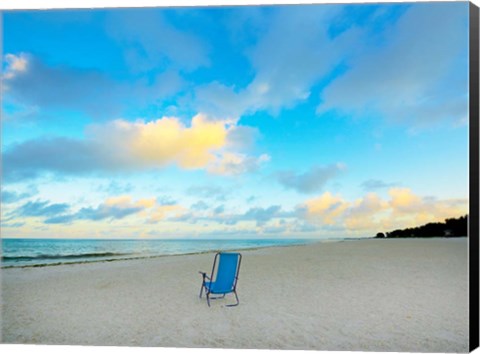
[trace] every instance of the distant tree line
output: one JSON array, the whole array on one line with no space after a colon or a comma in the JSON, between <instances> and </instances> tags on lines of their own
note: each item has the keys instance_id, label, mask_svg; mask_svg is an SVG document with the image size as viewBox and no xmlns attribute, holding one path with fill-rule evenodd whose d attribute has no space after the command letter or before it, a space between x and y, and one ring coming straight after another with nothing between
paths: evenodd
<instances>
[{"instance_id":1,"label":"distant tree line","mask_svg":"<svg viewBox=\"0 0 480 354\"><path fill-rule=\"evenodd\" d=\"M453 218L447 219L443 222L429 223L418 227L410 228L383 233L377 233L376 238L396 238L419 237L463 237L467 236L468 230L468 215L457 218Z\"/></svg>"}]
</instances>

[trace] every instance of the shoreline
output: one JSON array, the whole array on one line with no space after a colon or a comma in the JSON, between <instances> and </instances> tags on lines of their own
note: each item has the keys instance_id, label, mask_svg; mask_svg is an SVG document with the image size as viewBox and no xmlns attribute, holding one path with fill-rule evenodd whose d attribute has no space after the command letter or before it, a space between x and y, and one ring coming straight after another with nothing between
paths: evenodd
<instances>
[{"instance_id":1,"label":"shoreline","mask_svg":"<svg viewBox=\"0 0 480 354\"><path fill-rule=\"evenodd\" d=\"M126 261L141 260L155 258L177 256L184 256L205 254L221 252L234 252L247 251L280 247L284 247L305 246L320 243L341 242L346 240L340 239L338 240L307 240L310 242L294 244L283 244L251 247L225 250L218 249L184 253L172 254L166 254L150 255L131 257L119 258L77 261L72 261L51 263L37 264L13 265L4 265L0 262L0 269L25 268L39 268L53 266L57 266L78 264L99 263L106 263L120 261ZM358 239L352 239L348 241L355 241Z\"/></svg>"},{"instance_id":2,"label":"shoreline","mask_svg":"<svg viewBox=\"0 0 480 354\"><path fill-rule=\"evenodd\" d=\"M249 251L253 250L286 247L307 246L322 243L324 244L329 243L348 242L353 241L381 240L394 240L417 239L459 239L468 238L467 236L457 237L440 237L407 237L385 238L377 238L373 237L357 238L329 239L307 240L311 242L295 244L271 245L262 247L260 246L234 249L224 250L219 249L173 254L157 254L159 255L142 256L119 258L105 259L61 262L38 264L10 265L3 265L3 262L0 262L0 269L27 268L39 268L57 266L71 265L95 263L106 263L122 261L144 260L165 257L171 257L195 255L215 253L224 251L225 252L232 252Z\"/></svg>"}]
</instances>

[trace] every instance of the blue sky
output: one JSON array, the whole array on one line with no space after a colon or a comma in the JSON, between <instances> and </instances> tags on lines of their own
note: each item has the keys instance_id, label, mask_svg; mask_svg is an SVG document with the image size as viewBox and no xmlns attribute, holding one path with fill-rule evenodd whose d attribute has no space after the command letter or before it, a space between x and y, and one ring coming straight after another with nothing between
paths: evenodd
<instances>
[{"instance_id":1,"label":"blue sky","mask_svg":"<svg viewBox=\"0 0 480 354\"><path fill-rule=\"evenodd\" d=\"M377 232L460 216L468 212L468 3L407 3L399 4L270 6L31 11L3 11L2 224L3 237L137 238L217 238L267 237L329 238L351 236L372 236Z\"/></svg>"}]
</instances>

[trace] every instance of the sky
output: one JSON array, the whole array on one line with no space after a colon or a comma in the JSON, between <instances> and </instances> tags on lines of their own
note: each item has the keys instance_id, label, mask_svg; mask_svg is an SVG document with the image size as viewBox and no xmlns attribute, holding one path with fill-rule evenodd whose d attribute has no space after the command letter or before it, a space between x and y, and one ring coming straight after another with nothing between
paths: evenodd
<instances>
[{"instance_id":1,"label":"sky","mask_svg":"<svg viewBox=\"0 0 480 354\"><path fill-rule=\"evenodd\" d=\"M2 238L224 238L321 238L370 237L378 233L468 214L468 2L454 3L426 3L216 7L25 11L3 11L2 110Z\"/></svg>"}]
</instances>

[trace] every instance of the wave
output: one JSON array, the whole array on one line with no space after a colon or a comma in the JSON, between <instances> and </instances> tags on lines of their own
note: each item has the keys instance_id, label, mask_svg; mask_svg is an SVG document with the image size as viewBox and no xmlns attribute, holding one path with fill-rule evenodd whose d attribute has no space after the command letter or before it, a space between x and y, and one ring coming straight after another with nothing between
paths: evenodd
<instances>
[{"instance_id":1,"label":"wave","mask_svg":"<svg viewBox=\"0 0 480 354\"><path fill-rule=\"evenodd\" d=\"M83 249L83 253L71 248L71 240L68 240L67 245L69 249L60 249L52 250L45 246L45 240L40 246L38 250L39 254L32 254L31 250L21 253L23 245L21 244L17 246L13 243L18 240L7 240L14 245L9 245L12 250L6 253L4 252L1 258L0 268L15 268L52 266L57 265L115 261L153 258L167 256L173 256L190 255L208 253L231 250L254 250L267 247L278 247L307 244L312 241L298 239L283 243L277 242L260 242L257 240L241 240L241 242L225 243L225 240L207 240L210 242L203 247L187 247L173 243L167 247L163 247L165 243L159 243L162 247L152 247L148 250L143 247L137 250L127 249L118 250L88 249ZM20 240L27 243L30 249L39 242L36 240ZM55 240L55 246L61 245L61 241ZM88 241L95 245L96 241ZM185 243L185 240L180 240L180 243ZM4 244L5 240L1 239L1 243Z\"/></svg>"},{"instance_id":2,"label":"wave","mask_svg":"<svg viewBox=\"0 0 480 354\"><path fill-rule=\"evenodd\" d=\"M33 261L46 260L67 259L71 259L92 258L111 257L131 255L131 253L121 253L104 252L100 253L94 253L72 254L57 254L53 255L45 254L34 256L1 256L2 261Z\"/></svg>"}]
</instances>

